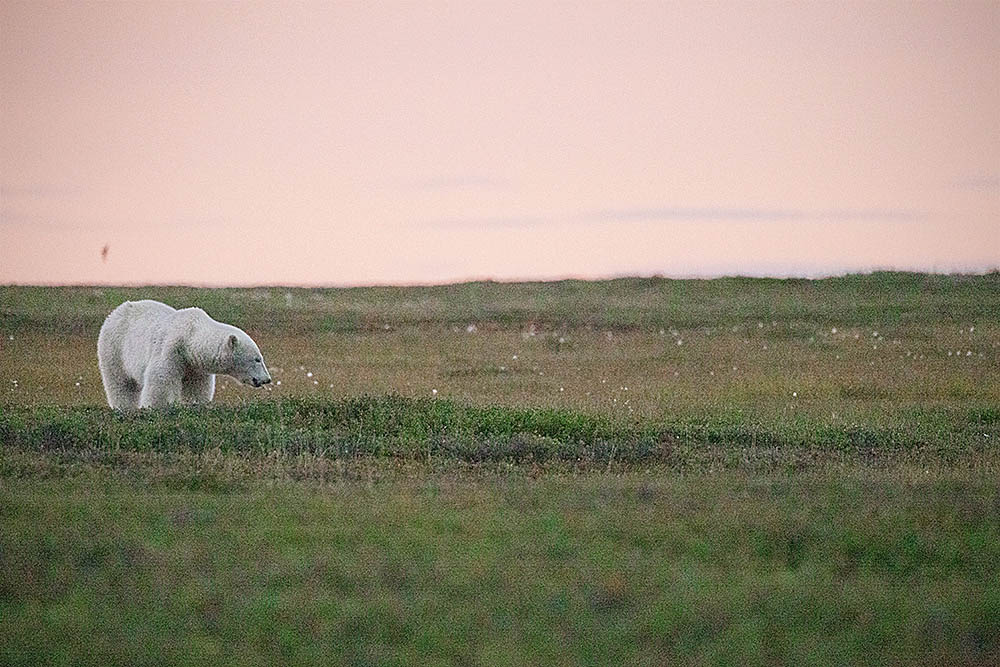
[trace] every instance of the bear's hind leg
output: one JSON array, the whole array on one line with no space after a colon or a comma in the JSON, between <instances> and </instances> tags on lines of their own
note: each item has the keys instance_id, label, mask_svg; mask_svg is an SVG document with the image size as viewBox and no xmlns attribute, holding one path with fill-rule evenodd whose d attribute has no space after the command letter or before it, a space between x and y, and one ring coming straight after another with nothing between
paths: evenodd
<instances>
[{"instance_id":1,"label":"bear's hind leg","mask_svg":"<svg viewBox=\"0 0 1000 667\"><path fill-rule=\"evenodd\" d=\"M119 410L130 410L139 408L140 398L140 391L138 386L132 380L127 380L123 382L105 382L105 389L109 404L111 408Z\"/></svg>"},{"instance_id":2,"label":"bear's hind leg","mask_svg":"<svg viewBox=\"0 0 1000 667\"><path fill-rule=\"evenodd\" d=\"M136 382L127 376L120 362L112 357L111 359L99 359L99 368L108 403L112 409L125 410L135 409L139 407L140 389Z\"/></svg>"}]
</instances>

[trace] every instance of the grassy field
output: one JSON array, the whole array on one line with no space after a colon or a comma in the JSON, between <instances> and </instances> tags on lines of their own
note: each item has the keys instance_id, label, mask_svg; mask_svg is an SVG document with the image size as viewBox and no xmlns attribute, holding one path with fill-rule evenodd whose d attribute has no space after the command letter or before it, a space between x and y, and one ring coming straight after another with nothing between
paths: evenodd
<instances>
[{"instance_id":1,"label":"grassy field","mask_svg":"<svg viewBox=\"0 0 1000 667\"><path fill-rule=\"evenodd\" d=\"M614 281L339 289L54 288L0 287L0 663L7 664L624 664L997 664L1000 651L1000 277L881 273L816 281L623 279ZM124 299L155 298L179 307L197 305L254 335L276 382L259 391L222 380L213 406L123 415L107 410L96 365L96 334L105 315Z\"/></svg>"}]
</instances>

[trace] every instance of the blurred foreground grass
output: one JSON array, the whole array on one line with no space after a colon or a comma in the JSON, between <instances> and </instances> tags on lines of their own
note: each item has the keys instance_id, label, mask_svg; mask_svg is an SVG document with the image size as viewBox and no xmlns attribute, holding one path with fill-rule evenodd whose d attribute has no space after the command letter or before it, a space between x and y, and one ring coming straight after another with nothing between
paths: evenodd
<instances>
[{"instance_id":1,"label":"blurred foreground grass","mask_svg":"<svg viewBox=\"0 0 1000 667\"><path fill-rule=\"evenodd\" d=\"M821 474L775 475L549 474L538 477L452 469L387 471L380 466L381 479L320 485L252 482L240 491L214 492L112 481L98 471L55 480L6 479L0 490L0 662L11 665L58 664L557 664L995 664L1000 657L1000 517L996 475L887 472L854 467Z\"/></svg>"}]
</instances>

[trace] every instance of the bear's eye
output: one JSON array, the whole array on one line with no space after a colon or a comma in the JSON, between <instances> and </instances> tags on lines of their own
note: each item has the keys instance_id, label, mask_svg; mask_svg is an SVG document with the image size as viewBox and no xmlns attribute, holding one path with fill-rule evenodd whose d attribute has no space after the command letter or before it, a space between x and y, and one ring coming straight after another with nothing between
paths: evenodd
<instances>
[{"instance_id":1,"label":"bear's eye","mask_svg":"<svg viewBox=\"0 0 1000 667\"><path fill-rule=\"evenodd\" d=\"M261 363L262 361L261 357L260 358L255 359L256 364L257 363Z\"/></svg>"}]
</instances>

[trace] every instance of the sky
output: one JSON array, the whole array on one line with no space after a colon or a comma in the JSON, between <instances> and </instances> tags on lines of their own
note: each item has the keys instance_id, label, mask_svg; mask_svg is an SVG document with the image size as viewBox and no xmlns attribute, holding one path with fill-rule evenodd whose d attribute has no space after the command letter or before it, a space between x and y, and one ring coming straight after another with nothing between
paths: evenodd
<instances>
[{"instance_id":1,"label":"sky","mask_svg":"<svg viewBox=\"0 0 1000 667\"><path fill-rule=\"evenodd\" d=\"M1000 268L1000 2L613 2L57 3L0 1L0 284L276 284L343 285L650 275L678 276L759 275L810 277L876 269L977 272Z\"/></svg>"}]
</instances>

